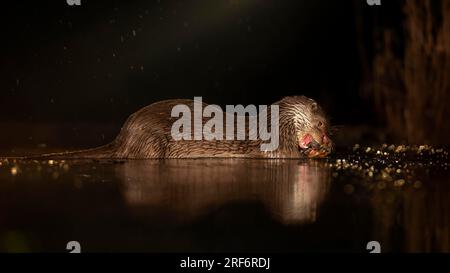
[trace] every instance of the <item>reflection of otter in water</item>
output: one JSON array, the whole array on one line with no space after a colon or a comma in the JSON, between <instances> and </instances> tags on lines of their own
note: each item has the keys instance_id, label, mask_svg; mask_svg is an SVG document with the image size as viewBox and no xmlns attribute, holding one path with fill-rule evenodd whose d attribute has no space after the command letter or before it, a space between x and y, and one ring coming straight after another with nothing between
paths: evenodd
<instances>
[{"instance_id":1,"label":"reflection of otter in water","mask_svg":"<svg viewBox=\"0 0 450 273\"><path fill-rule=\"evenodd\" d=\"M220 160L171 160L158 162L152 161L134 161L117 165L116 170L118 176L124 184L124 195L128 205L142 208L144 212L149 211L153 208L159 211L166 210L175 213L175 218L190 221L225 205L253 200L264 205L274 218L284 223L292 224L306 222L312 222L316 220L318 211L329 189L330 173L323 162L301 162L290 160L272 160L266 161L256 160L222 159Z\"/></svg>"},{"instance_id":2,"label":"reflection of otter in water","mask_svg":"<svg viewBox=\"0 0 450 273\"><path fill-rule=\"evenodd\" d=\"M57 158L111 158L134 159L157 158L192 158L225 157L272 158L324 157L331 152L332 144L328 135L329 125L324 113L315 101L303 96L296 96L283 99L274 104L279 106L279 145L277 150L269 152L260 150L261 140L174 140L171 135L171 128L177 118L171 117L171 111L175 105L183 104L193 109L193 100L168 100L155 103L143 108L129 117L115 140L110 144L97 148L74 152L44 155L40 157ZM208 120L203 119L203 124Z\"/></svg>"}]
</instances>

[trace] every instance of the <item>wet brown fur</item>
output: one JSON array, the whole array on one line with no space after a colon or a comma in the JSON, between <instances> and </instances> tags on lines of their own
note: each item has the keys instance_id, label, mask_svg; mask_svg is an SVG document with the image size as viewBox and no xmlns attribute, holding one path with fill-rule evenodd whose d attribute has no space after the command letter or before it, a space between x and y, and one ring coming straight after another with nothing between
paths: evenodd
<instances>
[{"instance_id":1,"label":"wet brown fur","mask_svg":"<svg viewBox=\"0 0 450 273\"><path fill-rule=\"evenodd\" d=\"M43 155L39 158L75 158L112 159L138 159L161 158L206 158L210 157L263 158L300 158L304 156L299 149L298 144L299 137L306 132L310 133L320 143L321 132L315 126L316 122L320 121L327 127L328 123L322 110L313 100L303 96L296 96L292 97L286 97L274 104L279 105L280 117L280 131L279 148L272 152L265 152L260 150L262 140L236 140L183 140L175 141L171 135L171 127L178 117L171 117L172 108L176 105L183 104L189 106L193 115L193 100L168 100L157 102L143 108L130 116L113 142L104 146L92 149L63 153ZM269 106L268 124L270 127L270 108ZM203 125L209 118L203 118Z\"/></svg>"}]
</instances>

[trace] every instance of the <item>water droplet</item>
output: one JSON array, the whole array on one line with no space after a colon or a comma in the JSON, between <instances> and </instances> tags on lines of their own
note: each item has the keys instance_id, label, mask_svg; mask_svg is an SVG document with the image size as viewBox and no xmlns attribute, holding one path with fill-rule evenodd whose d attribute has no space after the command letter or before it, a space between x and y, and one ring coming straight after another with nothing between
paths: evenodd
<instances>
[{"instance_id":1,"label":"water droplet","mask_svg":"<svg viewBox=\"0 0 450 273\"><path fill-rule=\"evenodd\" d=\"M11 168L10 171L11 175L16 176L18 173L19 172L18 167L15 166Z\"/></svg>"},{"instance_id":2,"label":"water droplet","mask_svg":"<svg viewBox=\"0 0 450 273\"><path fill-rule=\"evenodd\" d=\"M394 186L398 187L402 187L405 183L405 180L403 179L398 179L400 180L396 180L394 183Z\"/></svg>"}]
</instances>

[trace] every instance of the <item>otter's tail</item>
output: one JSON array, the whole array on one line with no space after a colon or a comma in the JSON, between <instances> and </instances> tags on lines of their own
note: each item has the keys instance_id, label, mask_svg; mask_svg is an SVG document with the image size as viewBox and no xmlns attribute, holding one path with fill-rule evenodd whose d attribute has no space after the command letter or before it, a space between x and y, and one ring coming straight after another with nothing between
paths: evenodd
<instances>
[{"instance_id":1,"label":"otter's tail","mask_svg":"<svg viewBox=\"0 0 450 273\"><path fill-rule=\"evenodd\" d=\"M111 143L106 145L95 148L73 151L63 152L57 153L53 153L37 155L30 156L16 157L8 157L12 159L29 160L47 160L54 159L58 160L71 159L109 159L115 157L115 152L114 145L115 144Z\"/></svg>"}]
</instances>

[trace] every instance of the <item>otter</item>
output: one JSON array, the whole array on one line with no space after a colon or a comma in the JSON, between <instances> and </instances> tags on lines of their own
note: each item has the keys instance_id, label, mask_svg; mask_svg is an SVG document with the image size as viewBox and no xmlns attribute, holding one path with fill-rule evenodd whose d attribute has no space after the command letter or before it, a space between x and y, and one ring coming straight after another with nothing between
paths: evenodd
<instances>
[{"instance_id":1,"label":"otter","mask_svg":"<svg viewBox=\"0 0 450 273\"><path fill-rule=\"evenodd\" d=\"M326 115L317 102L304 96L290 96L273 103L279 107L279 147L273 151L260 151L261 140L174 140L171 135L171 128L176 119L171 116L171 111L174 106L183 104L193 109L194 100L176 99L156 102L141 109L130 116L125 123L115 140L108 144L97 148L68 152L47 154L25 158L72 159L151 159L174 158L302 158L307 157L311 158L326 157L332 150L333 144L329 136L330 127ZM203 123L207 122L203 117Z\"/></svg>"}]
</instances>

